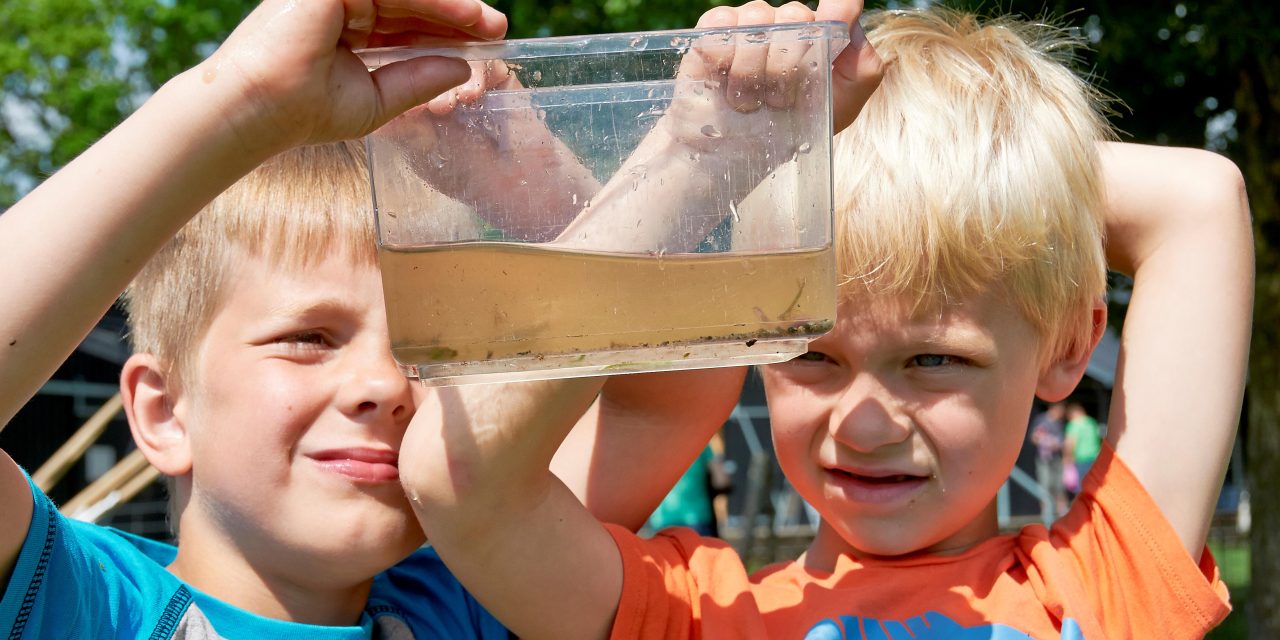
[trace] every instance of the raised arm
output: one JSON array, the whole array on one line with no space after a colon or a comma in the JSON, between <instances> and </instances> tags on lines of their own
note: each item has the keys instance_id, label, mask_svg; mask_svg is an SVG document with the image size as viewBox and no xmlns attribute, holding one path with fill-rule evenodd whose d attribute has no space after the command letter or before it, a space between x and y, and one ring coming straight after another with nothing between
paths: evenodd
<instances>
[{"instance_id":1,"label":"raised arm","mask_svg":"<svg viewBox=\"0 0 1280 640\"><path fill-rule=\"evenodd\" d=\"M730 415L740 394L747 368L740 367L615 376L607 381L600 395L554 455L550 468L599 520L638 530Z\"/></svg>"},{"instance_id":2,"label":"raised arm","mask_svg":"<svg viewBox=\"0 0 1280 640\"><path fill-rule=\"evenodd\" d=\"M609 634L623 585L621 554L608 533L549 468L554 455L580 417L595 402L603 381L596 378L439 389L419 410L402 444L401 458L416 461L413 466L401 465L401 478L429 540L462 583L509 628L523 638L603 638ZM636 451L663 436L650 430L678 415L685 400L678 399L666 409L649 412L645 393L605 393L594 421L601 436L618 437L601 459L597 470L608 473L608 465L653 460L652 453ZM862 104L879 81L879 67L869 47L850 47L834 62L833 91L840 96L838 108ZM855 21L862 5L857 0L823 0L815 17ZM774 10L762 1L732 11L742 24L774 22ZM641 468L633 467L618 478L617 492L627 491L622 479ZM696 403L698 392L685 388L680 395ZM652 500L653 487L648 487L637 503ZM697 447L705 443L709 433L698 434ZM738 18L766 14L767 20ZM796 3L787 12L804 7Z\"/></svg>"},{"instance_id":3,"label":"raised arm","mask_svg":"<svg viewBox=\"0 0 1280 640\"><path fill-rule=\"evenodd\" d=\"M435 59L390 66L371 75L348 48L429 35L500 37L505 31L505 17L476 0L408 0L397 3L396 14L418 20L383 19L375 2L268 0L258 7L207 61L169 81L132 116L0 217L0 337L0 424L6 424L69 355L151 255L215 195L269 156L294 145L358 137L398 113L467 79L468 71L464 63ZM10 566L26 534L32 498L13 462L3 455L0 468L0 574Z\"/></svg>"},{"instance_id":4,"label":"raised arm","mask_svg":"<svg viewBox=\"0 0 1280 640\"><path fill-rule=\"evenodd\" d=\"M1233 442L1240 413L1252 318L1254 255L1248 206L1240 171L1229 160L1206 151L1112 143L1102 146L1101 156L1108 193L1107 254L1111 268L1132 275L1135 282L1122 336L1119 368L1106 437L1155 500L1193 557L1200 557Z\"/></svg>"}]
</instances>

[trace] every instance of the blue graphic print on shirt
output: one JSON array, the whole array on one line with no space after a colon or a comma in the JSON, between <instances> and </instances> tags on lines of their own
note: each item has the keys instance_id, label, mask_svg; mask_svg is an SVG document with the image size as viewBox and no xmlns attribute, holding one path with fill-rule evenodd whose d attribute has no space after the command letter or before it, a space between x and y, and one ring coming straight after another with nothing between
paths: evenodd
<instances>
[{"instance_id":1,"label":"blue graphic print on shirt","mask_svg":"<svg viewBox=\"0 0 1280 640\"><path fill-rule=\"evenodd\" d=\"M805 636L805 640L1031 640L1030 636L1011 627L997 624L966 628L937 612L929 612L921 616L902 621L881 621L870 618L859 618L855 616L840 616L838 620L827 619L816 624ZM1061 640L1085 640L1077 624L1069 619L1062 624Z\"/></svg>"}]
</instances>

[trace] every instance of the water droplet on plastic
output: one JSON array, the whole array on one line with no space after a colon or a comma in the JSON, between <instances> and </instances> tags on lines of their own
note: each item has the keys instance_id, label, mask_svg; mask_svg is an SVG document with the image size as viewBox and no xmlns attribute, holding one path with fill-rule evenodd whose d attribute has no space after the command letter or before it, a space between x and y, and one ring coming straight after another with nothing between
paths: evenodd
<instances>
[{"instance_id":1,"label":"water droplet on plastic","mask_svg":"<svg viewBox=\"0 0 1280 640\"><path fill-rule=\"evenodd\" d=\"M578 202L578 196L577 192L572 194L571 203L572 205L576 206Z\"/></svg>"},{"instance_id":2,"label":"water droplet on plastic","mask_svg":"<svg viewBox=\"0 0 1280 640\"><path fill-rule=\"evenodd\" d=\"M630 39L629 43L629 47L634 48L638 48L644 41L642 37L638 36Z\"/></svg>"},{"instance_id":3,"label":"water droplet on plastic","mask_svg":"<svg viewBox=\"0 0 1280 640\"><path fill-rule=\"evenodd\" d=\"M819 65L817 61L811 61L808 66L812 69L817 69Z\"/></svg>"},{"instance_id":4,"label":"water droplet on plastic","mask_svg":"<svg viewBox=\"0 0 1280 640\"><path fill-rule=\"evenodd\" d=\"M702 127L701 130L702 135L711 138L718 138L722 137L722 133L713 125L709 124Z\"/></svg>"},{"instance_id":5,"label":"water droplet on plastic","mask_svg":"<svg viewBox=\"0 0 1280 640\"><path fill-rule=\"evenodd\" d=\"M542 72L539 70L535 70L531 75L533 82L540 82L542 78Z\"/></svg>"},{"instance_id":6,"label":"water droplet on plastic","mask_svg":"<svg viewBox=\"0 0 1280 640\"><path fill-rule=\"evenodd\" d=\"M739 223L741 222L739 214L735 204L731 199L729 202L729 206L732 218L735 223Z\"/></svg>"},{"instance_id":7,"label":"water droplet on plastic","mask_svg":"<svg viewBox=\"0 0 1280 640\"><path fill-rule=\"evenodd\" d=\"M768 34L764 32L753 32L747 34L744 39L748 42L754 43L765 42L768 40Z\"/></svg>"},{"instance_id":8,"label":"water droplet on plastic","mask_svg":"<svg viewBox=\"0 0 1280 640\"><path fill-rule=\"evenodd\" d=\"M805 154L809 153L812 149L812 145L808 142L804 142L799 146L798 151L801 154Z\"/></svg>"},{"instance_id":9,"label":"water droplet on plastic","mask_svg":"<svg viewBox=\"0 0 1280 640\"><path fill-rule=\"evenodd\" d=\"M448 161L442 154L437 151L432 151L429 155L430 160L433 166L434 166L438 169L442 169Z\"/></svg>"}]
</instances>

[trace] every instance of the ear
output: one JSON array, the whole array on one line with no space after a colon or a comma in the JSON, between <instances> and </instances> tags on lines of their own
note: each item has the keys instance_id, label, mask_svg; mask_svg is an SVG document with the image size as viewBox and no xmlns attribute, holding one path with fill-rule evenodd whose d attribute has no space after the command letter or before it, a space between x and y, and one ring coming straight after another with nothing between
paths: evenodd
<instances>
[{"instance_id":1,"label":"ear","mask_svg":"<svg viewBox=\"0 0 1280 640\"><path fill-rule=\"evenodd\" d=\"M152 354L134 354L125 362L121 375L121 396L134 441L149 462L163 474L173 477L185 475L191 471L190 446L186 423L183 418L185 406L158 360Z\"/></svg>"},{"instance_id":2,"label":"ear","mask_svg":"<svg viewBox=\"0 0 1280 640\"><path fill-rule=\"evenodd\" d=\"M1042 369L1036 390L1036 396L1047 402L1055 402L1062 401L1074 391L1084 374L1093 351L1106 329L1107 309L1104 301L1097 300L1091 310L1091 333L1086 342L1073 344L1066 352L1057 356Z\"/></svg>"}]
</instances>

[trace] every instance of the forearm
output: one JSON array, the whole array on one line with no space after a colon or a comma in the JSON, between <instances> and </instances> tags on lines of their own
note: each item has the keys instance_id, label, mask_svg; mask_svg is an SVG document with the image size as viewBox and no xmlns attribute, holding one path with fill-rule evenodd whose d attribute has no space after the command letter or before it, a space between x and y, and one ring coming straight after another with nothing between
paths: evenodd
<instances>
[{"instance_id":1,"label":"forearm","mask_svg":"<svg viewBox=\"0 0 1280 640\"><path fill-rule=\"evenodd\" d=\"M172 79L128 119L0 217L0 299L6 300L0 318L0 424L7 422L74 349L150 256L210 199L270 154L270 148L246 149L225 113L234 112L236 95L202 79L198 69Z\"/></svg>"},{"instance_id":2,"label":"forearm","mask_svg":"<svg viewBox=\"0 0 1280 640\"><path fill-rule=\"evenodd\" d=\"M598 394L603 381L598 378L571 379L440 388L433 391L420 406L403 443L401 477L419 515L431 521L431 536L459 534L460 539L477 541L494 532L512 511L545 501L557 482L548 468L558 446Z\"/></svg>"},{"instance_id":3,"label":"forearm","mask_svg":"<svg viewBox=\"0 0 1280 640\"><path fill-rule=\"evenodd\" d=\"M570 434L553 458L552 469L598 519L636 530L640 527L731 414L739 396L747 369L743 366L700 370L613 376L607 381L599 398Z\"/></svg>"},{"instance_id":4,"label":"forearm","mask_svg":"<svg viewBox=\"0 0 1280 640\"><path fill-rule=\"evenodd\" d=\"M484 385L439 389L420 407L401 447L401 478L419 520L433 547L480 602L522 637L602 637L607 634L621 589L621 566L616 549L604 528L547 469L558 445L601 388L599 377L498 385ZM548 601L573 606L575 615L548 615Z\"/></svg>"},{"instance_id":5,"label":"forearm","mask_svg":"<svg viewBox=\"0 0 1280 640\"><path fill-rule=\"evenodd\" d=\"M1134 287L1123 331L1119 373L1111 411L1108 438L1160 506L1193 556L1197 556L1204 541L1239 418L1251 322L1253 283L1253 247L1247 202L1240 173L1229 161L1203 151L1110 144L1101 152L1108 190L1107 254L1112 267L1133 275Z\"/></svg>"},{"instance_id":6,"label":"forearm","mask_svg":"<svg viewBox=\"0 0 1280 640\"><path fill-rule=\"evenodd\" d=\"M691 252L704 237L731 212L709 212L694 219L684 213L688 211L704 211L710 206L720 206L725 201L721 194L726 189L724 174L711 175L708 171L710 160L698 159L696 152L669 135L660 126L652 131L606 184L597 192L588 205L553 241L559 246L584 249L635 252L665 250L672 253Z\"/></svg>"}]
</instances>

